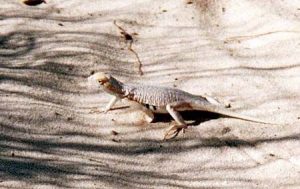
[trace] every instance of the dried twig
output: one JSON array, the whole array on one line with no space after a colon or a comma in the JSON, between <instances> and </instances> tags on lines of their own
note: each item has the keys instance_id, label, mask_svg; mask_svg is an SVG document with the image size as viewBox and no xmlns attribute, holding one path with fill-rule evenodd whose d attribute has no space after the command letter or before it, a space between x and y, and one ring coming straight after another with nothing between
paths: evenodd
<instances>
[{"instance_id":1,"label":"dried twig","mask_svg":"<svg viewBox=\"0 0 300 189\"><path fill-rule=\"evenodd\" d=\"M134 40L132 36L133 35L131 35L124 29L115 22L117 21L115 21L113 22L116 27L121 31L120 33L122 34L126 41L130 41L129 42L128 50L132 52L135 56L137 60L138 64L138 71L140 75L143 75L142 66L142 62L141 62L137 52L132 48L132 45Z\"/></svg>"}]
</instances>

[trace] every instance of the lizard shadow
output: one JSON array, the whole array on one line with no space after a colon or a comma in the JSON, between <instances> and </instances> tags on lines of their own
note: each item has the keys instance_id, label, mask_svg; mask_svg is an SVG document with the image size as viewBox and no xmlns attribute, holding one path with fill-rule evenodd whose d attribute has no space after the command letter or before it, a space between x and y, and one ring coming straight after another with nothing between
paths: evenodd
<instances>
[{"instance_id":1,"label":"lizard shadow","mask_svg":"<svg viewBox=\"0 0 300 189\"><path fill-rule=\"evenodd\" d=\"M198 126L200 123L214 119L217 119L221 117L227 117L216 113L214 113L203 111L194 110L190 111L186 111L180 112L180 113L185 121L187 121L189 126ZM153 122L162 122L166 123L167 122L171 122L175 120L168 114L155 114L155 118L154 118ZM193 122L190 122L191 121Z\"/></svg>"}]
</instances>

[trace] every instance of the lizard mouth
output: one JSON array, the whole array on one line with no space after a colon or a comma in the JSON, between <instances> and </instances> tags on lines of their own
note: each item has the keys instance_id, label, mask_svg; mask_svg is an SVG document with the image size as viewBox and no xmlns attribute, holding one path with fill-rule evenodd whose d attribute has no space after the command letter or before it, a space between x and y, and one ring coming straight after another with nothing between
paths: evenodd
<instances>
[{"instance_id":1,"label":"lizard mouth","mask_svg":"<svg viewBox=\"0 0 300 189\"><path fill-rule=\"evenodd\" d=\"M103 85L109 81L107 80L98 80L98 83L101 85Z\"/></svg>"}]
</instances>

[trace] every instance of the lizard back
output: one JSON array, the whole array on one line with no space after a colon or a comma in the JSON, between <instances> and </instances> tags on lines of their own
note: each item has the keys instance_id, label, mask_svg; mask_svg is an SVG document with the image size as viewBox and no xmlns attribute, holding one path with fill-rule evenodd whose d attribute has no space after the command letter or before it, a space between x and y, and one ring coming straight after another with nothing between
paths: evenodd
<instances>
[{"instance_id":1,"label":"lizard back","mask_svg":"<svg viewBox=\"0 0 300 189\"><path fill-rule=\"evenodd\" d=\"M133 85L126 85L125 88L127 95L126 97L130 100L132 100L138 102L142 104L146 104L154 106L165 106L170 103L181 101L188 101L191 99L197 98L198 100L202 97L196 96L191 94L177 89L165 87L149 86L135 85L131 84ZM205 98L202 99L205 100Z\"/></svg>"}]
</instances>

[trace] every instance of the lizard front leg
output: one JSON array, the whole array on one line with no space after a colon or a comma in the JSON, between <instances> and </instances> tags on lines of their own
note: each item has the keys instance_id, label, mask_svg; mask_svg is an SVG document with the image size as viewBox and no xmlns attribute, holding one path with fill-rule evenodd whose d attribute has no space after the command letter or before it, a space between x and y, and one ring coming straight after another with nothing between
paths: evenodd
<instances>
[{"instance_id":1,"label":"lizard front leg","mask_svg":"<svg viewBox=\"0 0 300 189\"><path fill-rule=\"evenodd\" d=\"M103 113L101 112L106 113L116 104L116 102L120 100L120 98L116 96L113 96L110 101L107 105L104 110L101 111L97 110L91 110L91 113Z\"/></svg>"},{"instance_id":2,"label":"lizard front leg","mask_svg":"<svg viewBox=\"0 0 300 189\"><path fill-rule=\"evenodd\" d=\"M168 112L177 123L177 125L171 126L165 134L164 138L165 140L175 138L181 130L186 128L187 126L187 125L184 120L180 114L177 110L178 109L179 109L184 105L186 105L186 103L176 102L178 103L168 104L166 107L166 109Z\"/></svg>"},{"instance_id":3,"label":"lizard front leg","mask_svg":"<svg viewBox=\"0 0 300 189\"><path fill-rule=\"evenodd\" d=\"M107 105L104 110L104 113L108 112L116 103L116 102L120 100L120 98L116 96L113 96L109 103Z\"/></svg>"}]
</instances>

